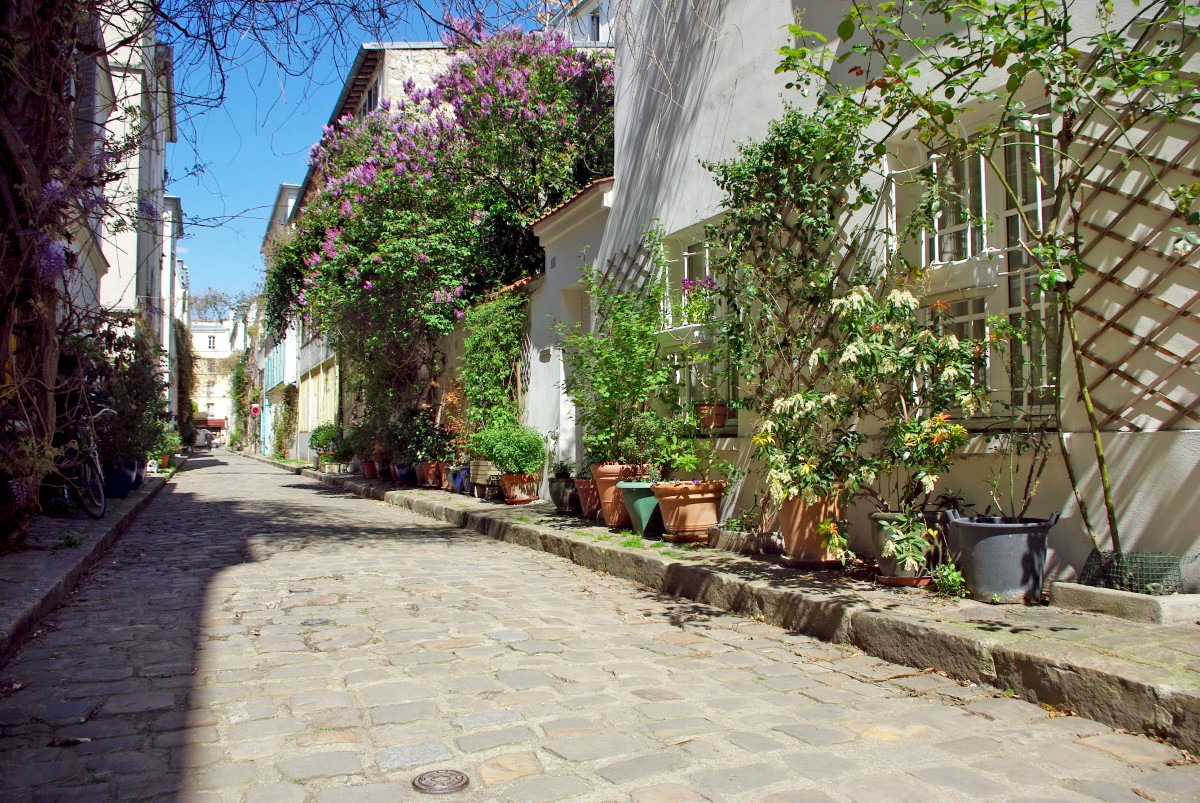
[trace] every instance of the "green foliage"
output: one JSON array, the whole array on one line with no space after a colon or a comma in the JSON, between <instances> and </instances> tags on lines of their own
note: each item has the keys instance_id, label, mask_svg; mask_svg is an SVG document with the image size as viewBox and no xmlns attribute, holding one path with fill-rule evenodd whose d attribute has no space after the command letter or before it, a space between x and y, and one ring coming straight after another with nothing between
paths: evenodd
<instances>
[{"instance_id":1,"label":"green foliage","mask_svg":"<svg viewBox=\"0 0 1200 803\"><path fill-rule=\"evenodd\" d=\"M466 312L466 334L457 377L469 406L466 413L468 423L478 427L502 421L517 421L517 394L520 383L523 346L528 314L528 299L520 293L505 293L494 300L475 305Z\"/></svg>"},{"instance_id":2,"label":"green foliage","mask_svg":"<svg viewBox=\"0 0 1200 803\"><path fill-rule=\"evenodd\" d=\"M958 599L967 597L968 592L963 574L951 563L941 563L932 569L932 583L936 592L942 596Z\"/></svg>"},{"instance_id":3,"label":"green foliage","mask_svg":"<svg viewBox=\"0 0 1200 803\"><path fill-rule=\"evenodd\" d=\"M845 521L837 521L827 520L818 525L818 533L823 545L830 555L844 566L851 560L855 558L853 551L849 548L849 543L846 533L847 529Z\"/></svg>"},{"instance_id":4,"label":"green foliage","mask_svg":"<svg viewBox=\"0 0 1200 803\"><path fill-rule=\"evenodd\" d=\"M645 287L621 290L589 271L584 275L584 285L594 305L596 324L592 331L585 331L581 324L568 328L560 322L558 328L566 365L564 388L574 403L577 422L583 427L583 439L590 461L623 460L621 444L629 436L636 414L644 411L670 387L671 375L669 367L662 358L656 336L662 327L661 312L662 288L654 282Z\"/></svg>"},{"instance_id":5,"label":"green foliage","mask_svg":"<svg viewBox=\"0 0 1200 803\"><path fill-rule=\"evenodd\" d=\"M192 443L196 433L195 422L197 410L194 400L195 376L196 360L190 330L178 319L173 317L171 323L176 352L177 404L178 429L184 443Z\"/></svg>"},{"instance_id":6,"label":"green foliage","mask_svg":"<svg viewBox=\"0 0 1200 803\"><path fill-rule=\"evenodd\" d=\"M474 452L491 461L499 472L506 474L523 474L534 475L539 474L546 460L546 446L542 435L532 428L508 423L493 426L473 434L469 441Z\"/></svg>"},{"instance_id":7,"label":"green foliage","mask_svg":"<svg viewBox=\"0 0 1200 803\"><path fill-rule=\"evenodd\" d=\"M922 514L911 509L906 509L894 513L892 519L879 522L885 537L882 556L893 558L899 567L910 572L919 572L926 566L927 554L937 535L936 531L928 526Z\"/></svg>"},{"instance_id":8,"label":"green foliage","mask_svg":"<svg viewBox=\"0 0 1200 803\"><path fill-rule=\"evenodd\" d=\"M1118 516L1086 359L1076 325L1079 282L1091 269L1104 272L1103 264L1089 264L1095 242L1106 232L1088 224L1085 210L1098 205L1116 175L1133 173L1174 207L1172 231L1180 237L1184 256L1200 241L1196 183L1169 185L1172 170L1161 159L1158 142L1145 131L1180 119L1199 120L1200 80L1188 67L1195 59L1197 6L1187 0L1157 0L1118 7L1110 2L1080 5L1058 0L986 0L965 5L944 0L921 0L914 4L853 4L837 30L855 36L848 47L828 48L823 34L792 26L795 44L783 48L779 70L796 73L794 84L806 92L818 85L825 105L850 105L888 131L899 132L948 158L981 157L990 181L1002 189L1021 224L1021 249L1036 268L1041 289L1055 297L1082 407L1088 418L1109 533L1115 550L1120 551ZM1028 166L1047 197L1034 214L1005 164L1035 142L1053 157ZM1095 545L1099 543L1082 496L1075 494ZM854 75L856 83L830 81L833 69ZM1055 382L1055 407L1061 415L1063 382ZM1002 452L1028 443L1024 437L999 444ZM1023 422L1022 410L1015 409L1011 420Z\"/></svg>"},{"instance_id":9,"label":"green foliage","mask_svg":"<svg viewBox=\"0 0 1200 803\"><path fill-rule=\"evenodd\" d=\"M273 456L278 459L285 459L293 446L296 436L298 420L298 398L297 389L292 385L285 385L282 390L272 431Z\"/></svg>"},{"instance_id":10,"label":"green foliage","mask_svg":"<svg viewBox=\"0 0 1200 803\"><path fill-rule=\"evenodd\" d=\"M323 422L311 431L308 443L309 448L319 453L330 453L337 447L340 433L337 426L331 422Z\"/></svg>"},{"instance_id":11,"label":"green foliage","mask_svg":"<svg viewBox=\"0 0 1200 803\"><path fill-rule=\"evenodd\" d=\"M183 442L178 431L171 429L164 429L156 442L150 451L152 456L173 455L179 453L183 447Z\"/></svg>"},{"instance_id":12,"label":"green foliage","mask_svg":"<svg viewBox=\"0 0 1200 803\"><path fill-rule=\"evenodd\" d=\"M100 390L106 404L116 414L102 416L96 423L97 444L104 460L141 460L153 449L163 432L166 403L164 397L165 383L160 372L160 350L150 332L140 321L134 322L116 321L117 333L112 339Z\"/></svg>"}]
</instances>

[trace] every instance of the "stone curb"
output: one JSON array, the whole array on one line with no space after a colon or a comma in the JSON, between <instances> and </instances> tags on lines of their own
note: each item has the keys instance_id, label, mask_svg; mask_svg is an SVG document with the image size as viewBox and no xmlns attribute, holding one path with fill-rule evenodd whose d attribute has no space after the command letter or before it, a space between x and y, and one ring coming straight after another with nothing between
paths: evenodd
<instances>
[{"instance_id":1,"label":"stone curb","mask_svg":"<svg viewBox=\"0 0 1200 803\"><path fill-rule=\"evenodd\" d=\"M851 587L827 590L812 587L784 588L716 568L674 560L660 554L597 541L554 528L515 520L520 508L476 510L436 498L427 491L403 491L353 475L330 475L252 455L257 459L361 497L381 501L500 540L564 557L578 565L633 581L660 592L692 600L824 640L851 645L875 657L920 669L935 667L958 680L993 685L1035 703L1051 705L1128 731L1155 735L1194 753L1200 753L1200 684L1190 677L1182 683L1167 671L1067 645L973 628L960 623L896 610L895 597Z\"/></svg>"},{"instance_id":2,"label":"stone curb","mask_svg":"<svg viewBox=\"0 0 1200 803\"><path fill-rule=\"evenodd\" d=\"M146 477L142 487L123 500L112 500L105 519L87 522L84 544L78 549L56 551L39 566L40 570L31 570L19 584L16 599L5 599L0 608L0 665L5 664L20 647L41 619L58 607L74 589L83 575L98 562L119 536L129 528L139 515L168 483L170 477ZM21 560L29 552L18 552L0 559Z\"/></svg>"}]
</instances>

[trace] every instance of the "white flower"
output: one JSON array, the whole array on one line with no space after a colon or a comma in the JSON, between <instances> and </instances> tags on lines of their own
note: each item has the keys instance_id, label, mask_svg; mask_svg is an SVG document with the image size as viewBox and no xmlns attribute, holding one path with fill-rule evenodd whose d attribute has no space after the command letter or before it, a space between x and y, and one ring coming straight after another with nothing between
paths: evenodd
<instances>
[{"instance_id":1,"label":"white flower","mask_svg":"<svg viewBox=\"0 0 1200 803\"><path fill-rule=\"evenodd\" d=\"M857 363L858 359L859 351L858 347L856 343L849 343L845 348L839 361L839 364L852 363Z\"/></svg>"},{"instance_id":2,"label":"white flower","mask_svg":"<svg viewBox=\"0 0 1200 803\"><path fill-rule=\"evenodd\" d=\"M816 368L823 356L823 349L817 348L809 355L808 362L808 368L811 370Z\"/></svg>"},{"instance_id":3,"label":"white flower","mask_svg":"<svg viewBox=\"0 0 1200 803\"><path fill-rule=\"evenodd\" d=\"M921 483L926 494L931 494L933 491L939 478L938 475L930 475L926 474L921 476Z\"/></svg>"},{"instance_id":4,"label":"white flower","mask_svg":"<svg viewBox=\"0 0 1200 803\"><path fill-rule=\"evenodd\" d=\"M960 342L956 335L949 333L943 337L943 344L950 349L958 349Z\"/></svg>"},{"instance_id":5,"label":"white flower","mask_svg":"<svg viewBox=\"0 0 1200 803\"><path fill-rule=\"evenodd\" d=\"M920 304L914 295L907 290L895 289L888 294L888 302L895 307L906 308L910 310L916 309Z\"/></svg>"},{"instance_id":6,"label":"white flower","mask_svg":"<svg viewBox=\"0 0 1200 803\"><path fill-rule=\"evenodd\" d=\"M949 383L958 377L959 372L954 366L947 366L941 374L940 381L944 383Z\"/></svg>"},{"instance_id":7,"label":"white flower","mask_svg":"<svg viewBox=\"0 0 1200 803\"><path fill-rule=\"evenodd\" d=\"M824 405L831 406L837 402L839 397L836 393L830 392L823 396L821 400Z\"/></svg>"}]
</instances>

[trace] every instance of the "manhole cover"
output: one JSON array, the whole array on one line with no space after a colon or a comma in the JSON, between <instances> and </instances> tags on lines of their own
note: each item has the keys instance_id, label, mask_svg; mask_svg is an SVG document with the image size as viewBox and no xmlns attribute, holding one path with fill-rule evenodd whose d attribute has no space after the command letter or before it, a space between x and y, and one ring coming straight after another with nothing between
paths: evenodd
<instances>
[{"instance_id":1,"label":"manhole cover","mask_svg":"<svg viewBox=\"0 0 1200 803\"><path fill-rule=\"evenodd\" d=\"M427 794L447 794L463 790L469 783L468 775L456 770L444 769L425 772L415 778L412 783L413 788L419 792Z\"/></svg>"},{"instance_id":2,"label":"manhole cover","mask_svg":"<svg viewBox=\"0 0 1200 803\"><path fill-rule=\"evenodd\" d=\"M302 626L310 627L323 626L332 624L332 620L321 618L314 618L301 621Z\"/></svg>"}]
</instances>

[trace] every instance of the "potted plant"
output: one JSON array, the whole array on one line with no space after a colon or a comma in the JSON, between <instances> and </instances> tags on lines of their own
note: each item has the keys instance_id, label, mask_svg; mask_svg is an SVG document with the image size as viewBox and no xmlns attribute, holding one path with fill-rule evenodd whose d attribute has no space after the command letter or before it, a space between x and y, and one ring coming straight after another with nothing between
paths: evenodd
<instances>
[{"instance_id":1,"label":"potted plant","mask_svg":"<svg viewBox=\"0 0 1200 803\"><path fill-rule=\"evenodd\" d=\"M729 484L726 478L732 475L734 466L718 458L710 440L699 438L700 424L689 415L666 423L659 434L655 459L661 478L652 485L652 491L658 503L663 522L665 540L673 542L707 542L709 529L719 522L721 500Z\"/></svg>"},{"instance_id":2,"label":"potted plant","mask_svg":"<svg viewBox=\"0 0 1200 803\"><path fill-rule=\"evenodd\" d=\"M965 515L957 509L946 510L950 552L957 556L969 595L974 599L987 602L1036 604L1042 601L1049 532L1060 518L1057 511L1047 518L1034 518L1027 515L1051 452L1050 436L1043 422L1007 422L992 438L988 449L995 460L989 474L991 504L983 515ZM996 513L989 516L994 505Z\"/></svg>"},{"instance_id":3,"label":"potted plant","mask_svg":"<svg viewBox=\"0 0 1200 803\"><path fill-rule=\"evenodd\" d=\"M948 470L956 453L968 441L967 429L951 419L950 409L960 410L967 415L987 405L986 389L981 381L986 346L943 331L939 305L922 315L918 298L904 287L875 291L858 284L830 302L830 331L835 333L823 350L827 368L818 378L839 421L854 420L856 452L849 460L850 476L841 481L848 490L853 487L874 505L872 533L882 584L911 584L913 579L924 576L936 545L936 532L922 515L939 477Z\"/></svg>"},{"instance_id":4,"label":"potted plant","mask_svg":"<svg viewBox=\"0 0 1200 803\"><path fill-rule=\"evenodd\" d=\"M662 328L662 285L653 281L647 288L623 290L602 281L595 273L586 272L583 283L595 307L595 327L587 332L581 324L569 328L558 323L565 363L564 389L574 402L576 420L583 430L583 441L591 462L591 472L606 523L610 527L630 527L631 521L617 483L645 477L647 467L628 462L620 444L628 438L635 416L647 410L670 385L671 370L661 357L657 334ZM656 232L646 236L646 245L654 260L662 261L662 248Z\"/></svg>"},{"instance_id":5,"label":"potted plant","mask_svg":"<svg viewBox=\"0 0 1200 803\"><path fill-rule=\"evenodd\" d=\"M122 499L131 492L136 481L139 466L155 446L161 431L160 416L164 410L163 383L158 366L158 348L149 333L140 322L133 325L132 332L123 332L114 338L107 365L99 382L101 393L115 414L102 416L96 423L97 442L104 465L106 496Z\"/></svg>"},{"instance_id":6,"label":"potted plant","mask_svg":"<svg viewBox=\"0 0 1200 803\"><path fill-rule=\"evenodd\" d=\"M649 537L659 537L663 531L662 517L658 509L658 502L652 486L662 476L656 453L658 443L666 424L657 413L647 411L635 415L628 434L622 441L619 448L627 464L640 468L639 475L616 482L617 493L625 508L631 526L636 533Z\"/></svg>"},{"instance_id":7,"label":"potted plant","mask_svg":"<svg viewBox=\"0 0 1200 803\"><path fill-rule=\"evenodd\" d=\"M554 464L551 470L551 477L548 483L550 496L557 512L564 514L574 514L580 512L580 502L579 495L576 489L572 465L566 462L560 461Z\"/></svg>"},{"instance_id":8,"label":"potted plant","mask_svg":"<svg viewBox=\"0 0 1200 803\"><path fill-rule=\"evenodd\" d=\"M487 455L501 475L500 484L507 504L524 504L538 500L537 487L539 476L546 458L546 448L541 434L529 427L523 427L516 424L503 424L490 429L483 441L486 445Z\"/></svg>"},{"instance_id":9,"label":"potted plant","mask_svg":"<svg viewBox=\"0 0 1200 803\"><path fill-rule=\"evenodd\" d=\"M982 515L967 515L958 509L946 510L948 547L959 562L969 595L980 602L1039 604L1043 597L1048 534L1060 517L1057 511L1048 518L1035 518L1028 515L1052 452L1051 418L1041 402L1047 389L1030 385L1030 378L1037 374L1021 365L1048 348L1050 334L1042 327L1023 330L1002 319L989 320L989 334L992 346L1003 359L997 362L1009 365L1013 391L1006 399L993 402L992 423L985 431L991 461L988 474L989 502Z\"/></svg>"},{"instance_id":10,"label":"potted plant","mask_svg":"<svg viewBox=\"0 0 1200 803\"><path fill-rule=\"evenodd\" d=\"M596 488L595 482L591 475L590 465L586 460L578 470L574 482L574 486L578 496L580 508L580 515L585 518L594 519L600 514L601 508L599 495Z\"/></svg>"},{"instance_id":11,"label":"potted plant","mask_svg":"<svg viewBox=\"0 0 1200 803\"><path fill-rule=\"evenodd\" d=\"M323 422L311 431L308 443L310 449L316 452L315 467L321 468L323 464L331 462L333 452L338 445L339 433L337 426L331 422ZM324 460L321 458L329 458Z\"/></svg>"},{"instance_id":12,"label":"potted plant","mask_svg":"<svg viewBox=\"0 0 1200 803\"><path fill-rule=\"evenodd\" d=\"M778 400L760 420L753 442L757 454L764 464L769 499L777 511L783 548L782 564L798 568L820 568L843 563L844 529L836 526L843 518L843 505L860 480L861 461L858 449L864 437L851 427L858 400L845 394L809 390Z\"/></svg>"}]
</instances>

